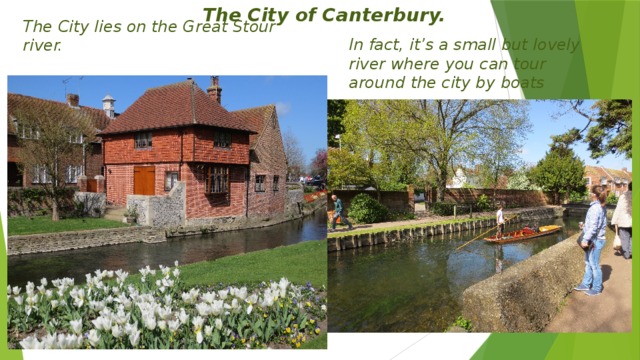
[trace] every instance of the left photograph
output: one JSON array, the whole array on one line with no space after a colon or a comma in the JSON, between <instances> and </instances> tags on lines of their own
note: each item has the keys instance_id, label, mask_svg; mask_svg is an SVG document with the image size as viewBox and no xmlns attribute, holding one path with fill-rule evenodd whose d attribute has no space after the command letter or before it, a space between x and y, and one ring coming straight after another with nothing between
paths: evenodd
<instances>
[{"instance_id":1,"label":"left photograph","mask_svg":"<svg viewBox=\"0 0 640 360\"><path fill-rule=\"evenodd\" d=\"M8 76L7 121L8 139L7 180L7 330L10 349L252 349L327 348L327 188L327 78L316 76Z\"/></svg>"}]
</instances>

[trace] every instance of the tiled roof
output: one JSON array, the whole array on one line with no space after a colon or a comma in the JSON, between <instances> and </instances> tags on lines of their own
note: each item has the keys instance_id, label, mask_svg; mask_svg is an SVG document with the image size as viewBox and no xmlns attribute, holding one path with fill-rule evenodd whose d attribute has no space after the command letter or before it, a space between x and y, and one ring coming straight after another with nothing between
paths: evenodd
<instances>
[{"instance_id":1,"label":"tiled roof","mask_svg":"<svg viewBox=\"0 0 640 360\"><path fill-rule=\"evenodd\" d=\"M191 80L149 89L105 129L100 135L123 133L145 130L179 127L190 125L203 125L252 132L252 127L245 123L240 121L225 109L216 101L211 98Z\"/></svg>"},{"instance_id":2,"label":"tiled roof","mask_svg":"<svg viewBox=\"0 0 640 360\"><path fill-rule=\"evenodd\" d=\"M270 118L275 114L276 110L275 105L271 104L271 105L262 106L251 108L234 111L232 113L238 120L248 125L257 134L252 134L250 137L250 145L253 149L259 137Z\"/></svg>"},{"instance_id":3,"label":"tiled roof","mask_svg":"<svg viewBox=\"0 0 640 360\"><path fill-rule=\"evenodd\" d=\"M585 165L585 176L595 178L595 181L598 182L604 177L608 181L614 181L616 177L622 180L626 179L628 181L632 181L632 173L624 170L619 170L606 168L599 166L595 166Z\"/></svg>"},{"instance_id":4,"label":"tiled roof","mask_svg":"<svg viewBox=\"0 0 640 360\"><path fill-rule=\"evenodd\" d=\"M66 103L57 101L42 99L24 95L12 93L8 93L8 117L7 121L8 131L9 134L15 134L13 122L15 112L20 110L18 109L34 108L53 105L54 106L69 107ZM103 110L84 106L79 106L76 110L86 113L91 119L95 128L99 131L108 126L110 119L104 112Z\"/></svg>"}]
</instances>

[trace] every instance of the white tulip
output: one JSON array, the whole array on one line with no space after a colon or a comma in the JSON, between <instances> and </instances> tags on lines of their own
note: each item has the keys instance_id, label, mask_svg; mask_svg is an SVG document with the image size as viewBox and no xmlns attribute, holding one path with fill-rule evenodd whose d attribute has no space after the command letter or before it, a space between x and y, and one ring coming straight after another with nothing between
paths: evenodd
<instances>
[{"instance_id":1,"label":"white tulip","mask_svg":"<svg viewBox=\"0 0 640 360\"><path fill-rule=\"evenodd\" d=\"M93 329L89 330L88 339L91 345L95 348L98 344L100 341L100 336L97 330Z\"/></svg>"},{"instance_id":2,"label":"white tulip","mask_svg":"<svg viewBox=\"0 0 640 360\"><path fill-rule=\"evenodd\" d=\"M69 322L72 330L76 335L78 335L82 333L82 319L78 319L76 320L72 320Z\"/></svg>"}]
</instances>

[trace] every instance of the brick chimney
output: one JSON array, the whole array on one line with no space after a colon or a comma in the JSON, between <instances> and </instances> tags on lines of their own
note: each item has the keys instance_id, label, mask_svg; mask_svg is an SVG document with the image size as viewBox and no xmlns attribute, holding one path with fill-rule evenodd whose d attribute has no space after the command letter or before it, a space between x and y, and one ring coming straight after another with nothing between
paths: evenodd
<instances>
[{"instance_id":1,"label":"brick chimney","mask_svg":"<svg viewBox=\"0 0 640 360\"><path fill-rule=\"evenodd\" d=\"M68 106L73 107L79 107L79 95L75 94L68 93L67 95L66 93L66 99Z\"/></svg>"},{"instance_id":2,"label":"brick chimney","mask_svg":"<svg viewBox=\"0 0 640 360\"><path fill-rule=\"evenodd\" d=\"M220 104L221 102L221 95L222 89L219 85L219 77L217 76L211 76L211 84L209 88L207 88L207 93L209 94L210 98L216 101Z\"/></svg>"}]
</instances>

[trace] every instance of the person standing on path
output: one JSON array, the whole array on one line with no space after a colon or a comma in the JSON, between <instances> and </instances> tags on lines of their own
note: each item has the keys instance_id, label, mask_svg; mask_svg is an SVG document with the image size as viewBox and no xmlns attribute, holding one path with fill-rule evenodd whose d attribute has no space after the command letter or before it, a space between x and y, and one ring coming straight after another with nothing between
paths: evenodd
<instances>
[{"instance_id":1,"label":"person standing on path","mask_svg":"<svg viewBox=\"0 0 640 360\"><path fill-rule=\"evenodd\" d=\"M352 231L353 227L352 225L349 221L344 215L344 210L342 202L335 194L331 196L334 203L334 212L332 222L332 231L335 230L338 217L340 217L341 221L341 223L348 225L348 229Z\"/></svg>"},{"instance_id":2,"label":"person standing on path","mask_svg":"<svg viewBox=\"0 0 640 360\"><path fill-rule=\"evenodd\" d=\"M583 225L583 238L581 244L582 248L587 250L585 253L585 273L582 282L573 290L580 291L585 291L585 294L591 296L599 295L602 291L602 271L600 265L600 257L602 249L605 244L605 229L607 224L606 213L604 206L606 203L607 193L601 186L597 185L592 187L590 195L592 200Z\"/></svg>"},{"instance_id":3,"label":"person standing on path","mask_svg":"<svg viewBox=\"0 0 640 360\"><path fill-rule=\"evenodd\" d=\"M501 202L498 206L498 210L496 214L497 231L496 238L497 239L503 238L502 237L503 232L504 234L505 223L503 211L503 206Z\"/></svg>"},{"instance_id":4,"label":"person standing on path","mask_svg":"<svg viewBox=\"0 0 640 360\"><path fill-rule=\"evenodd\" d=\"M614 211L612 219L612 224L615 225L615 232L620 237L622 249L622 254L625 259L632 259L632 185L631 181L628 185L628 190L621 195L619 199L615 210Z\"/></svg>"}]
</instances>

